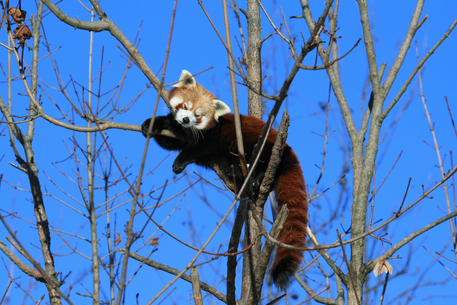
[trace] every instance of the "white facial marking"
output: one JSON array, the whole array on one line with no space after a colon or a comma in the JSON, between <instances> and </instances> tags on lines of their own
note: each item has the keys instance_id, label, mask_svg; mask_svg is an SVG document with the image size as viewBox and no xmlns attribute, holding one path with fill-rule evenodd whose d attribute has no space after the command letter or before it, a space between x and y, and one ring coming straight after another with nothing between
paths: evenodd
<instances>
[{"instance_id":1,"label":"white facial marking","mask_svg":"<svg viewBox=\"0 0 457 305\"><path fill-rule=\"evenodd\" d=\"M202 115L203 110L200 108L196 110L195 113L197 115Z\"/></svg>"},{"instance_id":2,"label":"white facial marking","mask_svg":"<svg viewBox=\"0 0 457 305\"><path fill-rule=\"evenodd\" d=\"M193 126L195 125L197 120L196 119L193 113L194 112L188 111L190 110L179 109L175 116L178 123L184 127L188 128Z\"/></svg>"},{"instance_id":3,"label":"white facial marking","mask_svg":"<svg viewBox=\"0 0 457 305\"><path fill-rule=\"evenodd\" d=\"M201 119L200 125L199 123L197 126L195 126L196 129L200 129L201 130L206 128L209 121L209 119L205 116L204 115Z\"/></svg>"},{"instance_id":4,"label":"white facial marking","mask_svg":"<svg viewBox=\"0 0 457 305\"><path fill-rule=\"evenodd\" d=\"M190 109L192 109L193 105L194 104L190 101L188 101L187 103L187 107L188 111Z\"/></svg>"},{"instance_id":5,"label":"white facial marking","mask_svg":"<svg viewBox=\"0 0 457 305\"><path fill-rule=\"evenodd\" d=\"M177 105L181 104L183 101L181 97L177 96L176 96L172 98L169 102L171 106L175 109Z\"/></svg>"}]
</instances>

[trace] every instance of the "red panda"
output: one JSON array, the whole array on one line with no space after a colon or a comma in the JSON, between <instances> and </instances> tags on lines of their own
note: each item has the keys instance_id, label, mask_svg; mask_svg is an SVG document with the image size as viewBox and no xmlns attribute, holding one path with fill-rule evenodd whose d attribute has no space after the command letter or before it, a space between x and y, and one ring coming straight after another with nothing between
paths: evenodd
<instances>
[{"instance_id":1,"label":"red panda","mask_svg":"<svg viewBox=\"0 0 457 305\"><path fill-rule=\"evenodd\" d=\"M180 151L173 164L173 173L180 174L188 164L194 163L209 168L215 163L225 174L232 175L235 168L235 180L239 190L244 179L240 169L236 139L234 119L234 115L230 113L230 108L199 84L196 81L190 72L183 70L179 82L169 93L169 101L172 111L166 116L159 116L155 118L151 136L163 149ZM278 240L285 244L301 247L305 245L308 219L308 204L304 178L297 156L287 143L284 148L282 158L276 173L272 188L275 192L275 196L278 203L278 212L285 203L289 210L289 214L280 233ZM278 247L270 272L274 283L284 291L303 259L303 252L284 248ZM249 160L265 123L256 117L241 115L243 142L247 160ZM265 173L274 143L278 132L272 128L260 157L256 170L256 175ZM142 125L142 134L147 137L151 119L147 119ZM173 133L176 138L160 135L161 130L167 130Z\"/></svg>"}]
</instances>

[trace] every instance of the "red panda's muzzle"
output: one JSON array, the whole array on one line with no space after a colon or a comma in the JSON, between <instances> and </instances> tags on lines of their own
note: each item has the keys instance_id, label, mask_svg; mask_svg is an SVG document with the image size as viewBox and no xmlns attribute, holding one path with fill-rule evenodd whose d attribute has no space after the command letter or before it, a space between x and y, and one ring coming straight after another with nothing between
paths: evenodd
<instances>
[{"instance_id":1,"label":"red panda's muzzle","mask_svg":"<svg viewBox=\"0 0 457 305\"><path fill-rule=\"evenodd\" d=\"M194 127L197 123L197 120L191 111L182 109L179 109L175 115L175 117L178 123L182 126L186 128L190 128Z\"/></svg>"}]
</instances>

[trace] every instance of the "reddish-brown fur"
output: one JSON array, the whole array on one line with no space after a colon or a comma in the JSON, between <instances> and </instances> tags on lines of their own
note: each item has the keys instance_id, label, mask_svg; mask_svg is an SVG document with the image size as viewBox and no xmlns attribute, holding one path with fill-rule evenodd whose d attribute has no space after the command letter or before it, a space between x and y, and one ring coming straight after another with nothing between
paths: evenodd
<instances>
[{"instance_id":1,"label":"reddish-brown fur","mask_svg":"<svg viewBox=\"0 0 457 305\"><path fill-rule=\"evenodd\" d=\"M278 205L277 210L278 212L285 203L289 210L289 214L280 233L278 240L285 244L300 247L304 247L306 240L306 229L308 221L308 209L307 194L302 170L297 157L293 150L286 143L281 162L276 173L273 188ZM298 268L303 259L303 252L301 251L278 247L271 270L273 280L280 288L285 289L288 283L290 278ZM256 143L265 123L261 120L254 117L241 115L244 148L247 156L247 160L249 160L253 149ZM234 125L234 118L233 114L226 114L219 119L221 130L221 140L220 138L221 151L225 151L230 154L236 151L236 139ZM262 153L260 160L261 160L260 169L265 168L268 162L272 148L277 136L277 131L272 129L267 140L266 146ZM236 158L231 157L232 162L237 162Z\"/></svg>"}]
</instances>

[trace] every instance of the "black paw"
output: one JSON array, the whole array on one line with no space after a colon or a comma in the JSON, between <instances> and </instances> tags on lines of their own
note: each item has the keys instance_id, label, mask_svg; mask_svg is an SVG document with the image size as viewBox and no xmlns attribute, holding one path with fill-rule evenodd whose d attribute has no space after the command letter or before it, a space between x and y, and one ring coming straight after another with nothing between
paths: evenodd
<instances>
[{"instance_id":1,"label":"black paw","mask_svg":"<svg viewBox=\"0 0 457 305\"><path fill-rule=\"evenodd\" d=\"M180 163L179 161L175 160L173 164L173 172L176 174L180 174L185 169L186 165L187 164Z\"/></svg>"},{"instance_id":2,"label":"black paw","mask_svg":"<svg viewBox=\"0 0 457 305\"><path fill-rule=\"evenodd\" d=\"M141 130L144 137L147 137L148 135L148 133L150 125L151 119L146 119L148 120L145 120L141 126ZM153 132L151 132L150 137L153 137L154 136Z\"/></svg>"},{"instance_id":3,"label":"black paw","mask_svg":"<svg viewBox=\"0 0 457 305\"><path fill-rule=\"evenodd\" d=\"M152 129L150 134L148 135L151 137L153 137L158 134L164 129L159 127L163 124L159 124L161 123L160 117L156 117L154 124L154 126ZM142 133L144 137L147 137L151 121L151 119L146 119L141 126Z\"/></svg>"}]
</instances>

